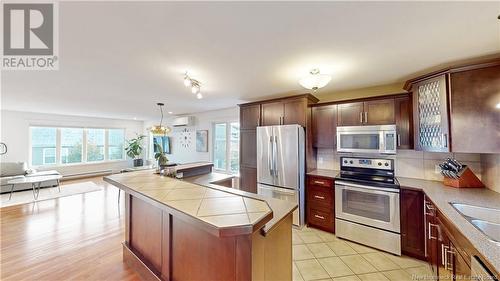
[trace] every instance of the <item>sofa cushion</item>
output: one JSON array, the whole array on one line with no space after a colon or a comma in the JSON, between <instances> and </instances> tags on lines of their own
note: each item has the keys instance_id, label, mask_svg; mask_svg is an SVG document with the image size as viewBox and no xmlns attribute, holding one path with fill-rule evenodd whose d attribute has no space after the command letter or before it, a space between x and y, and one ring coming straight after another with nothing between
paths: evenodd
<instances>
[{"instance_id":1,"label":"sofa cushion","mask_svg":"<svg viewBox=\"0 0 500 281\"><path fill-rule=\"evenodd\" d=\"M49 170L45 171L39 171L31 173L26 175L26 177L35 177L39 176L56 175L60 175L60 173L58 171L54 170Z\"/></svg>"},{"instance_id":2,"label":"sofa cushion","mask_svg":"<svg viewBox=\"0 0 500 281\"><path fill-rule=\"evenodd\" d=\"M19 176L11 176L1 177L0 180L0 184L3 185L9 185L8 182L8 181L19 178L23 178L25 176L21 175L17 175Z\"/></svg>"},{"instance_id":3,"label":"sofa cushion","mask_svg":"<svg viewBox=\"0 0 500 281\"><path fill-rule=\"evenodd\" d=\"M1 168L0 171L0 175L1 177L10 176L25 175L27 168L27 163L25 162L5 162L0 164Z\"/></svg>"}]
</instances>

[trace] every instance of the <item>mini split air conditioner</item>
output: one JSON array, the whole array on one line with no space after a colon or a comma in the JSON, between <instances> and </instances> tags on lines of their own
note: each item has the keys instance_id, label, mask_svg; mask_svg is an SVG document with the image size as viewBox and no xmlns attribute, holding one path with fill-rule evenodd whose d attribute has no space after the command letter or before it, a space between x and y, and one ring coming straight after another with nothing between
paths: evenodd
<instances>
[{"instance_id":1,"label":"mini split air conditioner","mask_svg":"<svg viewBox=\"0 0 500 281\"><path fill-rule=\"evenodd\" d=\"M175 118L172 124L172 126L177 127L186 126L190 126L194 124L194 117L192 116L182 116L184 117L179 117Z\"/></svg>"}]
</instances>

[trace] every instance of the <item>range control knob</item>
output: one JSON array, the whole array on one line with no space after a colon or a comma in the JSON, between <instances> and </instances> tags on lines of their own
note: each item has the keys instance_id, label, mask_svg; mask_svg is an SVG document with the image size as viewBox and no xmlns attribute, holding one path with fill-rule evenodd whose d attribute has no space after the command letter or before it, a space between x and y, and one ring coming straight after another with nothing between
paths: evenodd
<instances>
[{"instance_id":1,"label":"range control knob","mask_svg":"<svg viewBox=\"0 0 500 281\"><path fill-rule=\"evenodd\" d=\"M353 161L351 160L348 162L351 164L353 164Z\"/></svg>"},{"instance_id":2,"label":"range control knob","mask_svg":"<svg viewBox=\"0 0 500 281\"><path fill-rule=\"evenodd\" d=\"M385 165L386 167L390 165L386 162Z\"/></svg>"},{"instance_id":3,"label":"range control knob","mask_svg":"<svg viewBox=\"0 0 500 281\"><path fill-rule=\"evenodd\" d=\"M382 163L380 162L378 162L378 166L382 166Z\"/></svg>"},{"instance_id":4,"label":"range control knob","mask_svg":"<svg viewBox=\"0 0 500 281\"><path fill-rule=\"evenodd\" d=\"M346 164L349 162L346 160L342 161Z\"/></svg>"}]
</instances>

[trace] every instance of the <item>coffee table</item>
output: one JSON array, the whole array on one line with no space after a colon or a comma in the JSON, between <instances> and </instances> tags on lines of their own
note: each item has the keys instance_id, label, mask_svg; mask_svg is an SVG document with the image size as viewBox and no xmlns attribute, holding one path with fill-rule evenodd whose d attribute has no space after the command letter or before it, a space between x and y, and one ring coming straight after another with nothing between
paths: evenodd
<instances>
[{"instance_id":1,"label":"coffee table","mask_svg":"<svg viewBox=\"0 0 500 281\"><path fill-rule=\"evenodd\" d=\"M13 179L6 183L12 185L10 194L9 199L10 200L12 196L14 185L19 184L23 184L30 183L32 186L34 199L37 200L40 191L40 187L43 182L49 181L56 180L59 191L60 193L60 186L59 184L62 177L62 175L42 175L44 176L39 176L25 177Z\"/></svg>"}]
</instances>

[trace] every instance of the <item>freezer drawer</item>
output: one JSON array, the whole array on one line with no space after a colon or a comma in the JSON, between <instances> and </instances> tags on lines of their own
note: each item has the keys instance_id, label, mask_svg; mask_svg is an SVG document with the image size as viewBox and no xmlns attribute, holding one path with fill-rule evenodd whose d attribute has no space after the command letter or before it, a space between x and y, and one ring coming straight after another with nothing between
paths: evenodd
<instances>
[{"instance_id":1,"label":"freezer drawer","mask_svg":"<svg viewBox=\"0 0 500 281\"><path fill-rule=\"evenodd\" d=\"M258 184L258 194L266 197L283 200L292 202L298 204L298 208L293 212L293 224L299 226L301 225L301 221L303 221L303 209L304 205L300 203L304 201L302 200L298 190L288 189L275 187L262 184Z\"/></svg>"}]
</instances>

